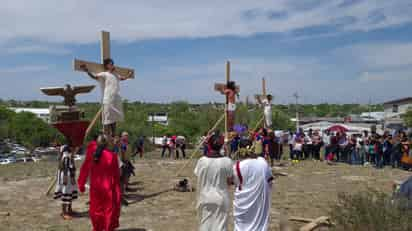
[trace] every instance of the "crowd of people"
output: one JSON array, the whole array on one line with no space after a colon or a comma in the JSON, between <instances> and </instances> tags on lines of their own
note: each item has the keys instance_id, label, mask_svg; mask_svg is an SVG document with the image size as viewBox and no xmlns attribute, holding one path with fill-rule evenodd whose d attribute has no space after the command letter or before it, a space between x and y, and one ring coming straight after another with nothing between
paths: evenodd
<instances>
[{"instance_id":1,"label":"crowd of people","mask_svg":"<svg viewBox=\"0 0 412 231\"><path fill-rule=\"evenodd\" d=\"M230 136L228 151L231 157L235 157L240 148L253 145L254 151L271 162L271 164L284 158L296 163L300 161L309 159L327 161L328 163L341 162L356 165L372 165L378 168L382 168L385 166L391 166L395 168L412 169L412 136L403 131L391 132L387 131L380 135L374 132L370 133L366 130L361 134L348 134L344 131L322 131L309 129L306 133L301 128L296 132L276 132L272 130L262 128L254 131L248 131L241 133L232 132ZM209 146L207 140L207 135L202 138L205 142L203 144L204 156L208 153ZM287 149L290 154L287 156L283 156Z\"/></svg>"},{"instance_id":2,"label":"crowd of people","mask_svg":"<svg viewBox=\"0 0 412 231\"><path fill-rule=\"evenodd\" d=\"M186 141L185 137L173 135L173 136L166 135L162 137L162 145L161 158L167 158L165 157L172 158L174 154L174 159L179 159L180 157L180 153L182 153L182 156L185 160L186 156ZM167 157L166 154L166 150L167 152Z\"/></svg>"},{"instance_id":3,"label":"crowd of people","mask_svg":"<svg viewBox=\"0 0 412 231\"><path fill-rule=\"evenodd\" d=\"M288 143L290 152L290 159L297 161L307 159L325 160L329 162L342 162L357 165L372 165L378 168L382 168L385 166L391 166L395 168L399 168L408 169L412 168L411 137L402 131L395 132L391 133L387 131L380 135L374 132L370 133L364 130L363 134L355 134L349 135L342 131L324 131L322 135L318 130L313 131L309 130L306 134L301 130L295 133L290 132L288 136L283 140Z\"/></svg>"}]
</instances>

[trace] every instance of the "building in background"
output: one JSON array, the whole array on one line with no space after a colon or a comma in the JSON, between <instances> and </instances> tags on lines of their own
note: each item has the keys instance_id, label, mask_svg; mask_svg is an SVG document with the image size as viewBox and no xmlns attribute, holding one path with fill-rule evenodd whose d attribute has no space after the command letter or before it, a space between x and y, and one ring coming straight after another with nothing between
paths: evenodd
<instances>
[{"instance_id":1,"label":"building in background","mask_svg":"<svg viewBox=\"0 0 412 231\"><path fill-rule=\"evenodd\" d=\"M154 113L149 115L147 121L149 122L153 122L158 123L162 125L167 126L168 124L168 114L163 112L159 112L161 113Z\"/></svg>"},{"instance_id":2,"label":"building in background","mask_svg":"<svg viewBox=\"0 0 412 231\"><path fill-rule=\"evenodd\" d=\"M411 107L412 109L412 97L407 97L386 102L383 104L384 108L384 122L385 128L392 128L396 129L400 128L404 126L404 122L402 118L402 114L403 116Z\"/></svg>"},{"instance_id":3,"label":"building in background","mask_svg":"<svg viewBox=\"0 0 412 231\"><path fill-rule=\"evenodd\" d=\"M370 121L383 121L385 116L385 112L379 111L375 111L373 112L365 112L361 113L360 118L364 120L365 122Z\"/></svg>"},{"instance_id":4,"label":"building in background","mask_svg":"<svg viewBox=\"0 0 412 231\"><path fill-rule=\"evenodd\" d=\"M11 107L9 109L17 113L24 112L29 112L34 114L39 118L48 123L50 122L50 112L49 108L15 108Z\"/></svg>"}]
</instances>

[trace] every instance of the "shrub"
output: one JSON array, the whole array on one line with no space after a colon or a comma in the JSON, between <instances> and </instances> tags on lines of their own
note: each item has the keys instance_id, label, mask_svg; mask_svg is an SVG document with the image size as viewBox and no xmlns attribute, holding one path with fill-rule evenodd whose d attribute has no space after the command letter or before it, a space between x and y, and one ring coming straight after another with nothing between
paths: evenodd
<instances>
[{"instance_id":1,"label":"shrub","mask_svg":"<svg viewBox=\"0 0 412 231\"><path fill-rule=\"evenodd\" d=\"M387 194L373 190L369 190L366 192L362 192L351 195L342 193L338 195L338 203L332 207L331 218L336 225L334 230L344 230L363 231L367 230L372 231L406 231L412 230L412 210L401 209L393 203L391 196Z\"/></svg>"}]
</instances>

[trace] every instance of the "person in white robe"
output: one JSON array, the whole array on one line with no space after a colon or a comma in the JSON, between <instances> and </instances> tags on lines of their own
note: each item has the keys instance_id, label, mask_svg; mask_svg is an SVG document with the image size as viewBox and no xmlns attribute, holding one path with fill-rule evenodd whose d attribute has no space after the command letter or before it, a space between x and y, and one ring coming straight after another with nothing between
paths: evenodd
<instances>
[{"instance_id":1,"label":"person in white robe","mask_svg":"<svg viewBox=\"0 0 412 231\"><path fill-rule=\"evenodd\" d=\"M96 74L89 72L86 65L82 65L83 70L92 78L99 82L102 92L102 105L103 109L102 114L102 121L104 128L105 133L111 137L115 134L116 126L117 122L120 122L124 120L124 116L122 104L122 99L120 95L120 81L125 80L130 78L133 73L129 72L128 76L121 76L116 73L114 63L112 59L104 59L104 67L105 71Z\"/></svg>"},{"instance_id":2,"label":"person in white robe","mask_svg":"<svg viewBox=\"0 0 412 231\"><path fill-rule=\"evenodd\" d=\"M256 155L247 149L241 150L241 161L237 161L233 167L234 177L234 183L236 187L234 195L234 231L265 231L269 228L271 196L273 176L271 169L265 159Z\"/></svg>"},{"instance_id":3,"label":"person in white robe","mask_svg":"<svg viewBox=\"0 0 412 231\"><path fill-rule=\"evenodd\" d=\"M267 95L262 101L260 97L256 98L258 99L258 103L263 107L264 117L265 124L265 128L271 128L272 124L272 99L273 99L272 95Z\"/></svg>"},{"instance_id":4,"label":"person in white robe","mask_svg":"<svg viewBox=\"0 0 412 231\"><path fill-rule=\"evenodd\" d=\"M198 161L194 171L194 173L197 177L197 188L198 193L197 208L199 220L199 231L224 231L228 230L228 219L231 208L231 202L229 192L229 184L231 184L233 176L232 168L233 164L231 158L220 156L220 151L223 145L224 138L219 135L214 135L209 140L211 143L212 151L206 156L201 157Z\"/></svg>"}]
</instances>

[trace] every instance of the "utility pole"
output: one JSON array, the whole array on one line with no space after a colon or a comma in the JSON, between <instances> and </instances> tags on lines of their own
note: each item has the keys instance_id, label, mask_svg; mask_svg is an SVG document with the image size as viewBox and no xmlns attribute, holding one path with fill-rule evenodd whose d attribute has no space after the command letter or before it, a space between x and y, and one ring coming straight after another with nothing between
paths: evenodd
<instances>
[{"instance_id":1,"label":"utility pole","mask_svg":"<svg viewBox=\"0 0 412 231\"><path fill-rule=\"evenodd\" d=\"M368 105L369 111L369 120L371 117L371 99L369 96L369 101Z\"/></svg>"},{"instance_id":2,"label":"utility pole","mask_svg":"<svg viewBox=\"0 0 412 231\"><path fill-rule=\"evenodd\" d=\"M154 116L155 118L155 113L151 112L149 115L151 116L152 132L152 142L154 146L155 143L155 123Z\"/></svg>"},{"instance_id":3,"label":"utility pole","mask_svg":"<svg viewBox=\"0 0 412 231\"><path fill-rule=\"evenodd\" d=\"M294 98L295 96L295 102L296 118L296 130L298 133L299 127L299 115L298 104L298 100L300 96L299 96L297 92L296 91L293 95Z\"/></svg>"}]
</instances>

